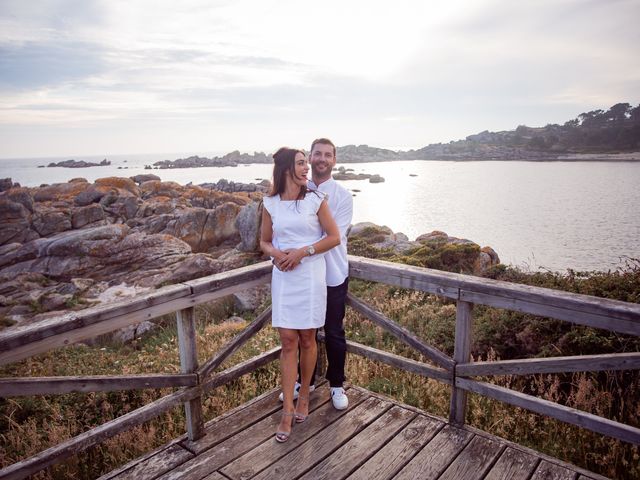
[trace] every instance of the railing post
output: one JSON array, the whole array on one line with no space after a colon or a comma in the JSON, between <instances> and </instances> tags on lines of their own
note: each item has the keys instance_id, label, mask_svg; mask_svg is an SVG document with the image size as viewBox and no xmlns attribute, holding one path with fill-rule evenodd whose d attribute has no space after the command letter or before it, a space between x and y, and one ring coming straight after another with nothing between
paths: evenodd
<instances>
[{"instance_id":1,"label":"railing post","mask_svg":"<svg viewBox=\"0 0 640 480\"><path fill-rule=\"evenodd\" d=\"M192 373L196 372L198 365L196 345L196 333L195 310L193 306L176 312L180 359L182 373ZM202 416L202 397L200 396L185 403L185 412L187 429L189 440L194 441L204 436L204 424Z\"/></svg>"},{"instance_id":2,"label":"railing post","mask_svg":"<svg viewBox=\"0 0 640 480\"><path fill-rule=\"evenodd\" d=\"M455 363L454 367L449 422L460 425L464 424L465 420L467 397L466 391L455 387L456 375L456 365L459 363L466 363L470 361L472 330L472 316L473 304L468 302L457 300L455 336L454 359Z\"/></svg>"}]
</instances>

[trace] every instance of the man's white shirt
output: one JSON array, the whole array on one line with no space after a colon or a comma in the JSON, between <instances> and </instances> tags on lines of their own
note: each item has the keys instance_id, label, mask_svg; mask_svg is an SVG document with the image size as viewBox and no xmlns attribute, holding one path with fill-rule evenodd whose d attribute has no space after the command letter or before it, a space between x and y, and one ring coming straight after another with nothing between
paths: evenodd
<instances>
[{"instance_id":1,"label":"man's white shirt","mask_svg":"<svg viewBox=\"0 0 640 480\"><path fill-rule=\"evenodd\" d=\"M308 187L326 194L329 208L332 215L338 227L342 243L325 253L326 267L326 280L328 286L337 286L342 284L346 279L348 275L347 242L347 232L352 222L353 210L353 201L351 193L346 189L340 185L332 178L323 182L318 186L311 181L308 182Z\"/></svg>"}]
</instances>

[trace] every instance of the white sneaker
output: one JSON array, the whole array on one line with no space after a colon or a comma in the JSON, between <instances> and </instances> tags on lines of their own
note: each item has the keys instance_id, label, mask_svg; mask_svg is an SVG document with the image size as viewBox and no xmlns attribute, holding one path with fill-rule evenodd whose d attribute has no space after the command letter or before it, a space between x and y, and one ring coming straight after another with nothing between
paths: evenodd
<instances>
[{"instance_id":1,"label":"white sneaker","mask_svg":"<svg viewBox=\"0 0 640 480\"><path fill-rule=\"evenodd\" d=\"M349 403L348 398L345 393L345 390L341 387L331 387L331 397L334 408L338 410L343 410L347 408Z\"/></svg>"},{"instance_id":2,"label":"white sneaker","mask_svg":"<svg viewBox=\"0 0 640 480\"><path fill-rule=\"evenodd\" d=\"M299 392L301 385L300 383L296 382L294 388L293 400L297 400L298 396L299 396ZM283 403L284 397L284 396L282 392L279 395L279 401ZM310 393L314 391L315 389L315 385L311 385L309 389Z\"/></svg>"}]
</instances>

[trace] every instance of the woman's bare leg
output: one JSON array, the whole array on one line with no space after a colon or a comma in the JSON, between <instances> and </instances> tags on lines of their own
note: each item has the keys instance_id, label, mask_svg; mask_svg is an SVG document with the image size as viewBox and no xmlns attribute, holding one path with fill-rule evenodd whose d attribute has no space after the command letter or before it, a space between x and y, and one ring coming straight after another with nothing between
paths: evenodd
<instances>
[{"instance_id":1,"label":"woman's bare leg","mask_svg":"<svg viewBox=\"0 0 640 480\"><path fill-rule=\"evenodd\" d=\"M297 374L298 331L290 329L278 328L282 347L280 358L281 374L281 386L284 398L283 403L283 412L290 413L294 411L293 392ZM287 417L283 416L277 431L287 432L291 432L292 417Z\"/></svg>"},{"instance_id":2,"label":"woman's bare leg","mask_svg":"<svg viewBox=\"0 0 640 480\"><path fill-rule=\"evenodd\" d=\"M309 405L309 387L310 381L315 369L317 358L316 329L308 329L304 330L299 330L300 358L300 367L301 375L300 384L301 384L296 412L305 416L308 415Z\"/></svg>"}]
</instances>

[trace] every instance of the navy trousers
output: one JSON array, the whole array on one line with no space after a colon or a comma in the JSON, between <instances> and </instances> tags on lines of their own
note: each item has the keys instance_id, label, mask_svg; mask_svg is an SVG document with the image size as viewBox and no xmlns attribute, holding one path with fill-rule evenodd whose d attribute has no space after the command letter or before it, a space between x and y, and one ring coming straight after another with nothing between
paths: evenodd
<instances>
[{"instance_id":1,"label":"navy trousers","mask_svg":"<svg viewBox=\"0 0 640 480\"><path fill-rule=\"evenodd\" d=\"M329 382L331 387L342 387L345 377L346 342L343 324L346 309L345 302L348 289L349 277L340 285L333 287L327 286L327 303L326 316L324 328L325 338L325 342L328 364L326 378ZM315 382L315 370L310 381L312 386Z\"/></svg>"}]
</instances>

